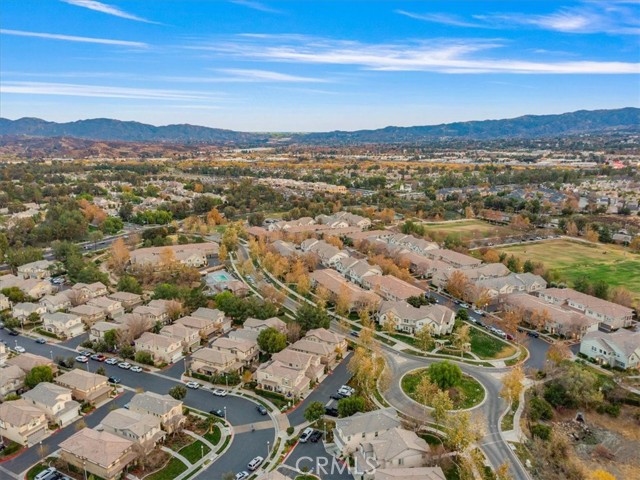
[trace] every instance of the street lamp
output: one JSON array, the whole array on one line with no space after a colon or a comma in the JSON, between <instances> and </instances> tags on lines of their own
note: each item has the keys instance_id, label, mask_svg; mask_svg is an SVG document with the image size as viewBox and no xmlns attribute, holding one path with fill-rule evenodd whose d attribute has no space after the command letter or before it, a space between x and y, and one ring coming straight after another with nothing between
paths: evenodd
<instances>
[{"instance_id":1,"label":"street lamp","mask_svg":"<svg viewBox=\"0 0 640 480\"><path fill-rule=\"evenodd\" d=\"M52 362L53 360L53 353L51 349L50 351L50 356Z\"/></svg>"},{"instance_id":2,"label":"street lamp","mask_svg":"<svg viewBox=\"0 0 640 480\"><path fill-rule=\"evenodd\" d=\"M227 419L226 406L223 407L224 413L224 417L225 421Z\"/></svg>"},{"instance_id":3,"label":"street lamp","mask_svg":"<svg viewBox=\"0 0 640 480\"><path fill-rule=\"evenodd\" d=\"M86 463L86 461L84 458L83 460L83 464L84 476L84 480L87 480Z\"/></svg>"},{"instance_id":4,"label":"street lamp","mask_svg":"<svg viewBox=\"0 0 640 480\"><path fill-rule=\"evenodd\" d=\"M267 441L267 457L266 457L268 460L270 453L270 443L271 442Z\"/></svg>"},{"instance_id":5,"label":"street lamp","mask_svg":"<svg viewBox=\"0 0 640 480\"><path fill-rule=\"evenodd\" d=\"M201 443L201 460L204 456L204 444Z\"/></svg>"}]
</instances>

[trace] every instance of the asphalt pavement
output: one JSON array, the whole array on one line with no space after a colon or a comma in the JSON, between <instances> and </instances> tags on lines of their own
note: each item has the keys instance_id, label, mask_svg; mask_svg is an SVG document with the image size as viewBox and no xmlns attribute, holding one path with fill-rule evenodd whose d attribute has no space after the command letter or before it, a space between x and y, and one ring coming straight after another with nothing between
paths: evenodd
<instances>
[{"instance_id":1,"label":"asphalt pavement","mask_svg":"<svg viewBox=\"0 0 640 480\"><path fill-rule=\"evenodd\" d=\"M301 472L306 468L309 473L313 473L320 476L323 480L350 480L354 478L349 472L346 464L336 459L325 451L322 441L321 440L316 443L309 442L305 443L298 443L290 453L284 463L293 469ZM290 469L281 468L280 472L286 475L296 477Z\"/></svg>"}]
</instances>

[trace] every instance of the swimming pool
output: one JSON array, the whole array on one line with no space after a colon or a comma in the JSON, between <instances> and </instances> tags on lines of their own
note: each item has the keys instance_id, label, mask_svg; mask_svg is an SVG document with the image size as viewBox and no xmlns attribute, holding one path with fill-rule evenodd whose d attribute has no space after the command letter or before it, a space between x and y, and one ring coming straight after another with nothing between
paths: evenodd
<instances>
[{"instance_id":1,"label":"swimming pool","mask_svg":"<svg viewBox=\"0 0 640 480\"><path fill-rule=\"evenodd\" d=\"M233 277L229 273L224 270L213 272L208 274L206 279L207 283L216 283L225 282L233 280Z\"/></svg>"}]
</instances>

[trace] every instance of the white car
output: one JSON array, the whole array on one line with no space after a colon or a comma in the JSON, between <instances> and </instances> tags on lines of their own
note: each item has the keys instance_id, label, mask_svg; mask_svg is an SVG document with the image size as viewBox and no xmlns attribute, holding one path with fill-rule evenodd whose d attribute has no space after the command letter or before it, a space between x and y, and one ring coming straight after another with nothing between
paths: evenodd
<instances>
[{"instance_id":1,"label":"white car","mask_svg":"<svg viewBox=\"0 0 640 480\"><path fill-rule=\"evenodd\" d=\"M469 308L469 305L466 303L462 302L461 304L460 302L460 307L463 308Z\"/></svg>"},{"instance_id":2,"label":"white car","mask_svg":"<svg viewBox=\"0 0 640 480\"><path fill-rule=\"evenodd\" d=\"M249 473L246 471L240 471L242 472L238 472L235 477L235 480L243 480L249 477Z\"/></svg>"},{"instance_id":3,"label":"white car","mask_svg":"<svg viewBox=\"0 0 640 480\"><path fill-rule=\"evenodd\" d=\"M191 389L198 389L200 386L199 382L191 381L187 383L186 386Z\"/></svg>"},{"instance_id":4,"label":"white car","mask_svg":"<svg viewBox=\"0 0 640 480\"><path fill-rule=\"evenodd\" d=\"M131 373L132 372L139 373L143 371L143 369L139 366L134 366L130 368Z\"/></svg>"},{"instance_id":5,"label":"white car","mask_svg":"<svg viewBox=\"0 0 640 480\"><path fill-rule=\"evenodd\" d=\"M474 308L473 311L476 314L482 316L484 315L484 311L478 308Z\"/></svg>"},{"instance_id":6,"label":"white car","mask_svg":"<svg viewBox=\"0 0 640 480\"><path fill-rule=\"evenodd\" d=\"M343 396L344 397L348 397L352 396L355 392L355 389L346 385L342 385L338 391L338 394Z\"/></svg>"},{"instance_id":7,"label":"white car","mask_svg":"<svg viewBox=\"0 0 640 480\"><path fill-rule=\"evenodd\" d=\"M89 357L88 357L84 355L80 355L75 357L75 361L76 361L80 363L86 363L89 361Z\"/></svg>"},{"instance_id":8,"label":"white car","mask_svg":"<svg viewBox=\"0 0 640 480\"><path fill-rule=\"evenodd\" d=\"M118 363L118 367L124 369L130 369L132 365L130 363L126 362L120 362L122 363Z\"/></svg>"},{"instance_id":9,"label":"white car","mask_svg":"<svg viewBox=\"0 0 640 480\"><path fill-rule=\"evenodd\" d=\"M118 359L114 357L113 357L106 359L105 363L109 365L116 365L118 363Z\"/></svg>"},{"instance_id":10,"label":"white car","mask_svg":"<svg viewBox=\"0 0 640 480\"><path fill-rule=\"evenodd\" d=\"M17 352L20 353L24 353L26 352L25 348L20 346L17 346L13 349Z\"/></svg>"},{"instance_id":11,"label":"white car","mask_svg":"<svg viewBox=\"0 0 640 480\"><path fill-rule=\"evenodd\" d=\"M213 395L221 397L223 397L227 396L227 391L223 389L219 388L212 390Z\"/></svg>"},{"instance_id":12,"label":"white car","mask_svg":"<svg viewBox=\"0 0 640 480\"><path fill-rule=\"evenodd\" d=\"M306 443L309 439L309 437L313 434L314 430L313 428L309 427L304 430L299 439L300 442L302 443Z\"/></svg>"},{"instance_id":13,"label":"white car","mask_svg":"<svg viewBox=\"0 0 640 480\"><path fill-rule=\"evenodd\" d=\"M258 456L251 460L251 461L248 465L248 469L251 471L255 471L262 463L264 461L264 457Z\"/></svg>"}]
</instances>

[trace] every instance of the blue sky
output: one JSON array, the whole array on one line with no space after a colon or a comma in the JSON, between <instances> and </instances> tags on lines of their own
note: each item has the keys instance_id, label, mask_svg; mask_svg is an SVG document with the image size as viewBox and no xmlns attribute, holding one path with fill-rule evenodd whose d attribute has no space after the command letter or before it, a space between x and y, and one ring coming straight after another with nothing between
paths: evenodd
<instances>
[{"instance_id":1,"label":"blue sky","mask_svg":"<svg viewBox=\"0 0 640 480\"><path fill-rule=\"evenodd\" d=\"M404 1L136 0L2 0L0 39L0 115L10 118L32 116L60 122L101 116L156 124L187 123L249 131L310 131L416 125L627 106L640 106L640 0L530 1Z\"/></svg>"}]
</instances>

